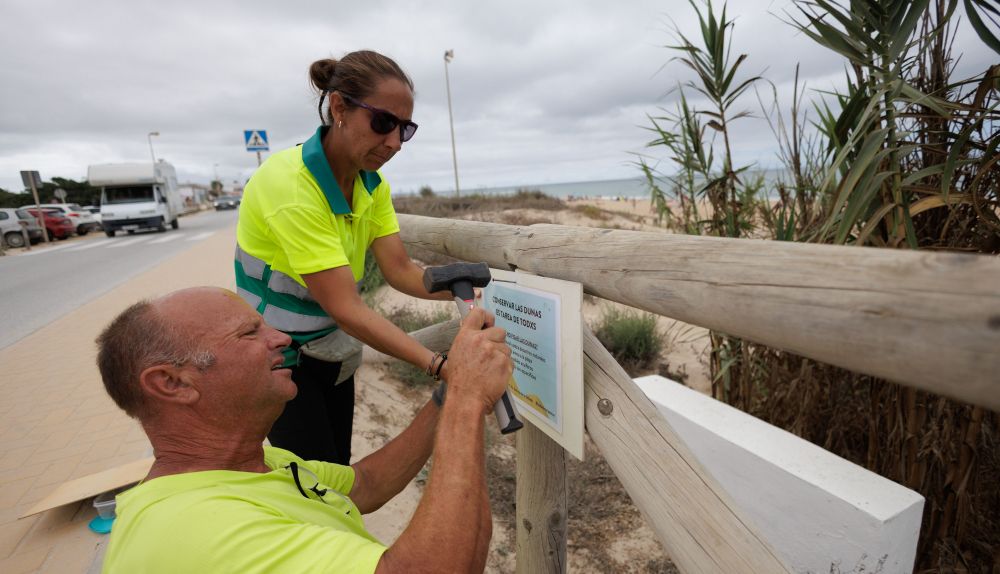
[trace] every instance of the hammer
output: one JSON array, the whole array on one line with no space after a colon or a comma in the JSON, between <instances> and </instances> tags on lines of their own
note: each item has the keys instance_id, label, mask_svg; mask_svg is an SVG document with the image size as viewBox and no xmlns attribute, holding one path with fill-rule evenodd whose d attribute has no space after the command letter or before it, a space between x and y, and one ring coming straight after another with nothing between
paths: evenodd
<instances>
[{"instance_id":1,"label":"hammer","mask_svg":"<svg viewBox=\"0 0 1000 574\"><path fill-rule=\"evenodd\" d=\"M432 293L447 289L452 292L462 318L464 319L475 304L474 287L484 287L492 280L487 263L456 263L450 265L426 268L423 277L423 284L428 292ZM507 389L494 406L494 411L501 434L507 434L516 431L523 427L508 390Z\"/></svg>"}]
</instances>

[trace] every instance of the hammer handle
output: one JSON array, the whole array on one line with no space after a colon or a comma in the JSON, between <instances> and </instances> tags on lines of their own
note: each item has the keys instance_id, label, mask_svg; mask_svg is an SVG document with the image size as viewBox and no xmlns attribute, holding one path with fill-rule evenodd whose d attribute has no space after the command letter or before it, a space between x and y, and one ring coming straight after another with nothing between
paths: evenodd
<instances>
[{"instance_id":1,"label":"hammer handle","mask_svg":"<svg viewBox=\"0 0 1000 574\"><path fill-rule=\"evenodd\" d=\"M509 389L505 389L504 392L494 406L494 412L501 434L508 434L517 431L523 427L523 423L520 419L510 394ZM468 300L460 296L456 295L454 299L459 309L460 314L463 320L467 316L470 310L474 305L474 292ZM469 285L467 290L472 291L471 285ZM453 294L456 288L453 286Z\"/></svg>"}]
</instances>

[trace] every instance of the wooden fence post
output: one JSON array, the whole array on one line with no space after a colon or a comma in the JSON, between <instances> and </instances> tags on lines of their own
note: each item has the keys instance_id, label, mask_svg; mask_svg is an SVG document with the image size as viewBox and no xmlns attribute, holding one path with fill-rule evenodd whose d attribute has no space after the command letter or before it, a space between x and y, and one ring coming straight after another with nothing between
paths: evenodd
<instances>
[{"instance_id":1,"label":"wooden fence post","mask_svg":"<svg viewBox=\"0 0 1000 574\"><path fill-rule=\"evenodd\" d=\"M562 574L566 572L567 505L566 452L564 448L529 422L517 433L516 514L516 572L520 574L533 574L537 573ZM521 273L534 275L534 273L517 271Z\"/></svg>"},{"instance_id":2,"label":"wooden fence post","mask_svg":"<svg viewBox=\"0 0 1000 574\"><path fill-rule=\"evenodd\" d=\"M516 572L520 574L561 574L566 572L567 494L566 467L566 452L562 447L529 422L516 434L517 456L516 489Z\"/></svg>"}]
</instances>

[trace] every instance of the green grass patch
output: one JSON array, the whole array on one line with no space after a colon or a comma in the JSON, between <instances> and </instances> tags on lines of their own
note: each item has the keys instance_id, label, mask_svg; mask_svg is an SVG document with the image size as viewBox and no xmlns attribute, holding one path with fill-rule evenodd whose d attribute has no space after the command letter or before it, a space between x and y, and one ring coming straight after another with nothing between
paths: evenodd
<instances>
[{"instance_id":1,"label":"green grass patch","mask_svg":"<svg viewBox=\"0 0 1000 574\"><path fill-rule=\"evenodd\" d=\"M653 314L609 306L604 310L595 330L595 335L630 375L646 370L657 360L664 346L664 337L657 327L657 317Z\"/></svg>"}]
</instances>

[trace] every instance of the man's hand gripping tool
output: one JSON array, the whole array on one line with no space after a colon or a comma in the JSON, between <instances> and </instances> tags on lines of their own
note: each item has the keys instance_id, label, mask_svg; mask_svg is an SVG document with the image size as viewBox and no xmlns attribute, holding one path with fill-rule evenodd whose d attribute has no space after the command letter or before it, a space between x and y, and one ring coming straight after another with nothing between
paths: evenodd
<instances>
[{"instance_id":1,"label":"man's hand gripping tool","mask_svg":"<svg viewBox=\"0 0 1000 574\"><path fill-rule=\"evenodd\" d=\"M464 319L475 304L475 296L474 287L485 287L491 280L488 264L484 263L456 263L450 265L426 268L423 277L423 284L428 292L433 293L447 289L452 292L462 318ZM494 406L494 411L501 433L506 434L519 430L523 426L508 390L506 390Z\"/></svg>"}]
</instances>

